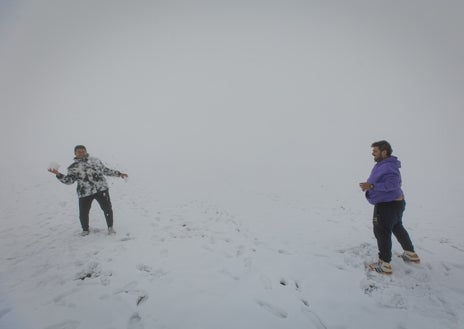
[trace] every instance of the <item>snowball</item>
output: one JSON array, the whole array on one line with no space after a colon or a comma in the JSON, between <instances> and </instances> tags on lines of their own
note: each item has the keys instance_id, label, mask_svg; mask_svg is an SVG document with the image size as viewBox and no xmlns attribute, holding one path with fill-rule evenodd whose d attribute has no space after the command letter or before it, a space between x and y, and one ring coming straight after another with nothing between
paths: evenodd
<instances>
[{"instance_id":1,"label":"snowball","mask_svg":"<svg viewBox=\"0 0 464 329\"><path fill-rule=\"evenodd\" d=\"M53 169L57 170L61 167L60 166L57 162L51 162L48 167L48 169Z\"/></svg>"}]
</instances>

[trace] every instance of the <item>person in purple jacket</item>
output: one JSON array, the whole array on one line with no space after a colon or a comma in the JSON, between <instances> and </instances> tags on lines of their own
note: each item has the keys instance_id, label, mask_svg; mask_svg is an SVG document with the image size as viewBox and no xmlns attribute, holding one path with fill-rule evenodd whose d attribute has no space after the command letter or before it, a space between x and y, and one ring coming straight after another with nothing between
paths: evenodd
<instances>
[{"instance_id":1,"label":"person in purple jacket","mask_svg":"<svg viewBox=\"0 0 464 329\"><path fill-rule=\"evenodd\" d=\"M367 181L359 184L369 203L374 205L373 222L373 229L376 240L377 240L379 261L368 265L370 270L385 274L392 274L392 268L390 264L392 257L392 232L404 250L402 256L403 260L410 262L419 262L420 260L417 254L415 253L413 244L407 231L402 224L402 217L406 204L403 192L401 188L401 175L400 173L401 163L396 156L392 156L392 148L388 141L382 141L374 142L371 146L375 164Z\"/></svg>"}]
</instances>

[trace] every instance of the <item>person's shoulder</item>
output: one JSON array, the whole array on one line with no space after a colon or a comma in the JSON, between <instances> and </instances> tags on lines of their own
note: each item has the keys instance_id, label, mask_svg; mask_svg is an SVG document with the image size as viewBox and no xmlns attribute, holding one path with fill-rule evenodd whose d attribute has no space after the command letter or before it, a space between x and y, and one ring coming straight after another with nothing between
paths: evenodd
<instances>
[{"instance_id":1,"label":"person's shoulder","mask_svg":"<svg viewBox=\"0 0 464 329\"><path fill-rule=\"evenodd\" d=\"M401 161L397 158L399 157L393 156L391 156L387 159L389 160L389 164L396 166L401 166Z\"/></svg>"},{"instance_id":2,"label":"person's shoulder","mask_svg":"<svg viewBox=\"0 0 464 329\"><path fill-rule=\"evenodd\" d=\"M89 156L87 159L89 160L87 161L94 162L100 162L102 161L98 158L93 156Z\"/></svg>"},{"instance_id":3,"label":"person's shoulder","mask_svg":"<svg viewBox=\"0 0 464 329\"><path fill-rule=\"evenodd\" d=\"M88 160L89 164L95 166L102 166L103 164L103 163L99 158L95 157L90 157L89 155Z\"/></svg>"},{"instance_id":4,"label":"person's shoulder","mask_svg":"<svg viewBox=\"0 0 464 329\"><path fill-rule=\"evenodd\" d=\"M384 170L394 171L398 171L401 167L401 163L398 159L397 157L392 156L388 158L381 162L382 168L384 168Z\"/></svg>"},{"instance_id":5,"label":"person's shoulder","mask_svg":"<svg viewBox=\"0 0 464 329\"><path fill-rule=\"evenodd\" d=\"M74 168L78 167L79 163L78 161L74 161L73 163L69 165L67 169L70 170L74 169Z\"/></svg>"}]
</instances>

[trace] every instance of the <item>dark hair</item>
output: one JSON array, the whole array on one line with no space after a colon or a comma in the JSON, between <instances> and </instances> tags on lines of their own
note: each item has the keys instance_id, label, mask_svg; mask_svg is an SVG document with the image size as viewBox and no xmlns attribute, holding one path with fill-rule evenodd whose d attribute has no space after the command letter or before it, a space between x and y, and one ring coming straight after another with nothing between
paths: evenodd
<instances>
[{"instance_id":1,"label":"dark hair","mask_svg":"<svg viewBox=\"0 0 464 329\"><path fill-rule=\"evenodd\" d=\"M383 140L381 141L380 141L372 143L371 147L376 147L381 151L385 151L387 152L387 156L391 156L391 155L393 151L391 146L387 141Z\"/></svg>"},{"instance_id":2,"label":"dark hair","mask_svg":"<svg viewBox=\"0 0 464 329\"><path fill-rule=\"evenodd\" d=\"M74 153L75 152L79 149L82 149L86 150L86 147L83 145L76 145L74 149Z\"/></svg>"}]
</instances>

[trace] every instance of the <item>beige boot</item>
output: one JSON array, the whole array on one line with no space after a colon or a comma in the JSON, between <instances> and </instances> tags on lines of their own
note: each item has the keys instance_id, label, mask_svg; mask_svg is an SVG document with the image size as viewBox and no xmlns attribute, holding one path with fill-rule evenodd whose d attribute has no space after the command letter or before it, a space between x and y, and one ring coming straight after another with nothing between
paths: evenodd
<instances>
[{"instance_id":1,"label":"beige boot","mask_svg":"<svg viewBox=\"0 0 464 329\"><path fill-rule=\"evenodd\" d=\"M402 257L404 261L408 262L412 262L419 263L420 261L420 259L418 255L414 252L408 251L404 251L404 253L400 256Z\"/></svg>"},{"instance_id":2,"label":"beige boot","mask_svg":"<svg viewBox=\"0 0 464 329\"><path fill-rule=\"evenodd\" d=\"M392 268L390 264L379 259L378 262L373 263L368 265L369 269L369 270L379 272L377 273L386 274L392 274Z\"/></svg>"}]
</instances>

